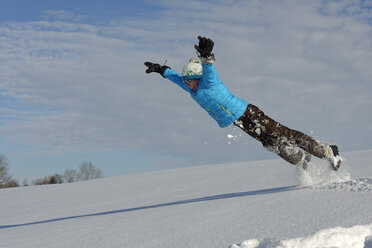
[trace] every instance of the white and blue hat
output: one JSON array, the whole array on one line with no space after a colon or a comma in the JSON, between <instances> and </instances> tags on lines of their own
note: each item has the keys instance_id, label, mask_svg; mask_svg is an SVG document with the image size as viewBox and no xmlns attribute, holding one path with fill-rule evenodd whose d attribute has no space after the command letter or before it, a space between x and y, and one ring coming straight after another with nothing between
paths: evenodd
<instances>
[{"instance_id":1,"label":"white and blue hat","mask_svg":"<svg viewBox=\"0 0 372 248\"><path fill-rule=\"evenodd\" d=\"M202 66L198 58L190 58L188 64L184 66L182 73L182 76L184 80L190 80L197 79L201 79L203 75L203 71Z\"/></svg>"}]
</instances>

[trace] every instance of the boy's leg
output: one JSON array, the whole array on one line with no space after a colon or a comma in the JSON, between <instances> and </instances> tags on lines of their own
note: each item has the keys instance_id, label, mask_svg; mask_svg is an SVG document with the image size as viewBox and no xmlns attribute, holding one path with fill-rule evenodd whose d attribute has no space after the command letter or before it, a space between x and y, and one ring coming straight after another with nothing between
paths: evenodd
<instances>
[{"instance_id":1,"label":"boy's leg","mask_svg":"<svg viewBox=\"0 0 372 248\"><path fill-rule=\"evenodd\" d=\"M261 142L266 149L277 154L282 158L288 162L292 164L297 165L304 169L306 169L311 157L308 153L299 147L292 144L272 133L267 132L269 124L273 125L272 126L278 123L268 117L254 105L248 105L247 111L245 113L241 118L233 123L254 138ZM252 118L253 115L256 118Z\"/></svg>"},{"instance_id":2,"label":"boy's leg","mask_svg":"<svg viewBox=\"0 0 372 248\"><path fill-rule=\"evenodd\" d=\"M311 155L299 147L284 141L276 138L272 136L267 135L259 131L255 132L254 129L246 129L243 124L239 122L235 122L234 124L262 143L265 148L270 151L275 153L288 162L294 165L296 165L306 170L309 162L310 162Z\"/></svg>"},{"instance_id":3,"label":"boy's leg","mask_svg":"<svg viewBox=\"0 0 372 248\"><path fill-rule=\"evenodd\" d=\"M284 126L267 116L257 107L251 104L249 104L245 112L234 124L241 128L251 136L261 142L263 146L276 153L287 161L293 164L293 162L298 160L300 152L302 150L302 158L309 157L307 153L309 153L319 158L323 159L327 158L331 163L333 169L337 170L339 166L335 166L331 161L336 156L329 145L323 142L318 141L303 133ZM289 157L288 154L292 154ZM285 152L290 151L292 152Z\"/></svg>"},{"instance_id":4,"label":"boy's leg","mask_svg":"<svg viewBox=\"0 0 372 248\"><path fill-rule=\"evenodd\" d=\"M311 155L302 149L295 145L285 142L278 144L278 150L277 154L282 158L285 160L290 163L298 166L305 170L306 170L311 159Z\"/></svg>"},{"instance_id":5,"label":"boy's leg","mask_svg":"<svg viewBox=\"0 0 372 248\"><path fill-rule=\"evenodd\" d=\"M251 136L260 141L261 141L264 146L272 146L276 147L279 145L279 141L284 142L290 143L301 148L307 152L317 157L322 158L326 158L326 151L329 146L325 143L318 141L303 133L289 128L283 125L267 116L257 107L251 104L249 104L245 113L234 123L240 127Z\"/></svg>"}]
</instances>

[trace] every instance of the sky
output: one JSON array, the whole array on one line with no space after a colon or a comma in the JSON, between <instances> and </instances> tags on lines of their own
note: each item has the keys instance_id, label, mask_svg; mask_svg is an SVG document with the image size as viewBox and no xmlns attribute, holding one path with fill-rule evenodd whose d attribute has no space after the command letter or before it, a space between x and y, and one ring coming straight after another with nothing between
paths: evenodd
<instances>
[{"instance_id":1,"label":"sky","mask_svg":"<svg viewBox=\"0 0 372 248\"><path fill-rule=\"evenodd\" d=\"M337 144L341 151L372 149L372 69L372 1L296 1L292 0L244 1L180 1L176 0L130 1L101 0L49 1L3 0L0 12L0 153L8 158L10 173L16 178L43 176L63 172L69 168L76 168L84 161L90 161L107 176L178 167L273 158L276 156L265 150L260 143L233 127L222 128L180 88L157 74L145 74L144 61L164 63L180 73L187 60L196 55L194 48L198 35L209 37L215 41L216 69L220 78L233 94L261 108L266 114L285 125L332 144Z\"/></svg>"}]
</instances>

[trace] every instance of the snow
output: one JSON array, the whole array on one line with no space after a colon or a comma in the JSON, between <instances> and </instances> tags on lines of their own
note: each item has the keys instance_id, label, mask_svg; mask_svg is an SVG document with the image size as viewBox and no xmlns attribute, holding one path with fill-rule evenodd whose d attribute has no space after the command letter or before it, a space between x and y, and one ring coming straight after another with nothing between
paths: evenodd
<instances>
[{"instance_id":1,"label":"snow","mask_svg":"<svg viewBox=\"0 0 372 248\"><path fill-rule=\"evenodd\" d=\"M243 242L239 245L232 244L231 248L245 248L268 247L293 248L301 247L302 248L313 248L336 247L345 247L352 248L365 247L367 248L372 247L370 241L371 236L368 236L372 234L372 225L358 225L348 228L338 227L322 230L314 234L309 236L286 240L266 239L260 242L256 239L248 240Z\"/></svg>"},{"instance_id":2,"label":"snow","mask_svg":"<svg viewBox=\"0 0 372 248\"><path fill-rule=\"evenodd\" d=\"M313 159L308 172L302 173L293 166L281 160L259 161L202 166L122 176L69 184L26 187L0 190L0 246L13 248L24 247L160 247L202 247L262 248L317 247L372 247L372 168L371 164L372 150L343 153L345 159L339 171L335 172L329 169L325 161Z\"/></svg>"}]
</instances>

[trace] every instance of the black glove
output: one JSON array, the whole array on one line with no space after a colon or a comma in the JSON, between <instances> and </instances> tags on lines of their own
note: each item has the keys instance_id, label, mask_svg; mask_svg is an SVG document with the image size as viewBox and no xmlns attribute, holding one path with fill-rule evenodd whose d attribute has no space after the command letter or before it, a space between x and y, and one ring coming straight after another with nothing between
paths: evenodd
<instances>
[{"instance_id":1,"label":"black glove","mask_svg":"<svg viewBox=\"0 0 372 248\"><path fill-rule=\"evenodd\" d=\"M171 68L167 66L162 66L159 64L154 63L150 62L145 62L144 64L149 68L146 71L147 74L154 72L156 72L160 74L165 78L163 74L167 68Z\"/></svg>"},{"instance_id":2,"label":"black glove","mask_svg":"<svg viewBox=\"0 0 372 248\"><path fill-rule=\"evenodd\" d=\"M214 43L211 39L204 37L198 36L199 41L199 45L195 45L195 49L199 52L201 58L207 58L211 56L212 55L212 51L213 49Z\"/></svg>"}]
</instances>

